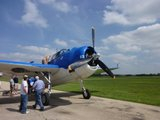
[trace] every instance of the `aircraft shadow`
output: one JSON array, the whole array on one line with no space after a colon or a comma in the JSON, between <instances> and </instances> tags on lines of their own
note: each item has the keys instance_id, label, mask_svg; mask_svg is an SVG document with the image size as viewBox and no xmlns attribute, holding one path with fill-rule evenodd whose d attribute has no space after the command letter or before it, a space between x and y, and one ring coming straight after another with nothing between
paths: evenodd
<instances>
[{"instance_id":1,"label":"aircraft shadow","mask_svg":"<svg viewBox=\"0 0 160 120\"><path fill-rule=\"evenodd\" d=\"M73 103L68 100L61 98L62 97L67 97L77 95L76 93L71 93L65 92L63 93L52 93L50 97L50 105L45 107L45 111L59 106L63 106L72 104ZM17 96L4 96L0 97L0 104L7 104L20 103L20 97L19 95ZM9 111L14 112L19 112L18 108L14 109L15 108L5 108ZM34 95L30 95L28 100L30 101L28 102L36 100L34 99ZM28 107L27 105L28 109L33 109L32 106L33 105L28 105Z\"/></svg>"},{"instance_id":2,"label":"aircraft shadow","mask_svg":"<svg viewBox=\"0 0 160 120\"><path fill-rule=\"evenodd\" d=\"M61 105L65 105L65 100L60 97L69 97L78 95L82 95L82 92L78 91L71 91L69 92L54 93L51 94L50 99L51 103L49 104L57 106L56 105L58 106ZM8 96L4 96L0 97L0 104L6 104L19 103L20 101L20 95L12 96L6 95ZM34 101L34 95L29 95L29 99L27 100L31 101ZM97 92L99 91L91 91L91 93Z\"/></svg>"},{"instance_id":3,"label":"aircraft shadow","mask_svg":"<svg viewBox=\"0 0 160 120\"><path fill-rule=\"evenodd\" d=\"M78 95L76 93L64 92L62 93L52 93L50 97L50 105L45 108L45 112L47 110L49 110L56 107L60 106L64 106L72 104L72 102L68 100L61 98L64 97L68 97Z\"/></svg>"},{"instance_id":4,"label":"aircraft shadow","mask_svg":"<svg viewBox=\"0 0 160 120\"><path fill-rule=\"evenodd\" d=\"M20 101L20 96L12 96L14 97L10 96L3 96L5 97L1 97L0 100L0 104L6 104L19 103Z\"/></svg>"}]
</instances>

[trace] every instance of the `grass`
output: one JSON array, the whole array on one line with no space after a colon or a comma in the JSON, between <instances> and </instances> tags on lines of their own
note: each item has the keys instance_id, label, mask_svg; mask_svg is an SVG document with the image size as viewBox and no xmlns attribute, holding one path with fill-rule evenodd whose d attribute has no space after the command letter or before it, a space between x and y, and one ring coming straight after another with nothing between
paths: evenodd
<instances>
[{"instance_id":1,"label":"grass","mask_svg":"<svg viewBox=\"0 0 160 120\"><path fill-rule=\"evenodd\" d=\"M108 77L102 76L100 77L91 77L85 80L84 83L86 88L89 89L92 95L97 96L108 98L123 100L141 103L147 104L160 106L160 77L158 76L138 76L140 77L135 76L121 77L117 77L115 80ZM56 86L55 89L73 92L74 91L80 91L80 87L78 83L76 82L71 82L73 83L63 84L65 85Z\"/></svg>"}]
</instances>

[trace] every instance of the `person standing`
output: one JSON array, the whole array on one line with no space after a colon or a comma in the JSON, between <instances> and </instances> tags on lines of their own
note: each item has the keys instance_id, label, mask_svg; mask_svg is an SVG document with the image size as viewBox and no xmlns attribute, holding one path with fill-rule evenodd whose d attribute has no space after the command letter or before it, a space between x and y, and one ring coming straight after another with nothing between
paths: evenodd
<instances>
[{"instance_id":1,"label":"person standing","mask_svg":"<svg viewBox=\"0 0 160 120\"><path fill-rule=\"evenodd\" d=\"M27 84L28 76L26 75L24 75L21 85L21 99L19 111L23 114L26 114L30 112L28 111L27 111L28 97L28 82Z\"/></svg>"},{"instance_id":2,"label":"person standing","mask_svg":"<svg viewBox=\"0 0 160 120\"><path fill-rule=\"evenodd\" d=\"M10 94L11 96L14 95L14 85L15 87L14 81L12 76L9 82L10 84Z\"/></svg>"},{"instance_id":3,"label":"person standing","mask_svg":"<svg viewBox=\"0 0 160 120\"><path fill-rule=\"evenodd\" d=\"M0 90L1 88L1 80L0 82Z\"/></svg>"},{"instance_id":4,"label":"person standing","mask_svg":"<svg viewBox=\"0 0 160 120\"><path fill-rule=\"evenodd\" d=\"M15 74L13 78L14 82L14 89L16 95L18 91L18 76L16 75Z\"/></svg>"},{"instance_id":5,"label":"person standing","mask_svg":"<svg viewBox=\"0 0 160 120\"><path fill-rule=\"evenodd\" d=\"M33 88L35 92L35 105L33 105L33 107L35 110L38 104L40 107L40 111L44 111L44 105L43 105L41 96L45 88L45 85L43 81L39 79L39 76L37 76L35 77L36 81L33 86Z\"/></svg>"}]
</instances>

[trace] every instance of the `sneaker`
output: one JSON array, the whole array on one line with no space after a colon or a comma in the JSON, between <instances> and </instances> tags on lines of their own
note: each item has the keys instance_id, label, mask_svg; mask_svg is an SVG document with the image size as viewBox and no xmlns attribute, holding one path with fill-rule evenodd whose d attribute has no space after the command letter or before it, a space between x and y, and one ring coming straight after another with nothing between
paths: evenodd
<instances>
[{"instance_id":1,"label":"sneaker","mask_svg":"<svg viewBox=\"0 0 160 120\"><path fill-rule=\"evenodd\" d=\"M23 114L28 114L30 112L28 111L24 112L20 112Z\"/></svg>"},{"instance_id":2,"label":"sneaker","mask_svg":"<svg viewBox=\"0 0 160 120\"><path fill-rule=\"evenodd\" d=\"M28 112L30 111L26 111L26 114L30 113Z\"/></svg>"},{"instance_id":3,"label":"sneaker","mask_svg":"<svg viewBox=\"0 0 160 120\"><path fill-rule=\"evenodd\" d=\"M44 111L44 108L42 108L38 110L43 111Z\"/></svg>"}]
</instances>

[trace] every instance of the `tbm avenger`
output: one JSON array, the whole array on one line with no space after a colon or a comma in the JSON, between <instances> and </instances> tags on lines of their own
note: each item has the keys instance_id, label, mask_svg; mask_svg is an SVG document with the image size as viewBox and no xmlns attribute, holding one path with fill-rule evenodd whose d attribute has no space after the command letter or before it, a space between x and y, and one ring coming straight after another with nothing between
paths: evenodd
<instances>
[{"instance_id":1,"label":"tbm avenger","mask_svg":"<svg viewBox=\"0 0 160 120\"><path fill-rule=\"evenodd\" d=\"M42 96L42 100L44 105L48 105L49 103L49 97L51 93L51 88L54 86L66 83L72 81L80 81L80 85L84 99L88 99L92 96L91 95L88 89L85 88L83 84L83 80L88 77L95 73L95 71L101 67L101 69L105 71L107 74L113 78L115 78L114 74L111 71L99 58L100 56L95 50L95 44L94 46L95 40L95 30L96 29L92 28L92 42L93 46L89 46L75 47L71 49L63 49L59 51L52 55L44 57L42 60L42 63L26 62L20 62L4 60L0 60L0 71L4 73L22 75L26 74L30 76L33 76L37 75L44 79L46 84L48 88L48 92L44 93ZM118 68L113 68L116 69Z\"/></svg>"}]
</instances>

